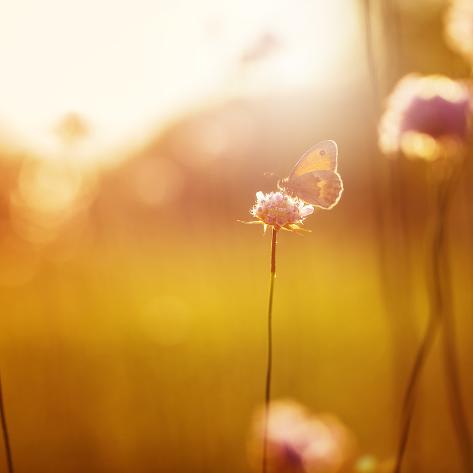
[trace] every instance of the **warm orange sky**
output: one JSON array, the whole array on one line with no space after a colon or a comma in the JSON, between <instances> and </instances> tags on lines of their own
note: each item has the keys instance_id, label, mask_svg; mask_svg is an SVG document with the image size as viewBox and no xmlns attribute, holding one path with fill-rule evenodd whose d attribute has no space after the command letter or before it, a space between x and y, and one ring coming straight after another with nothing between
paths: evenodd
<instances>
[{"instance_id":1,"label":"warm orange sky","mask_svg":"<svg viewBox=\"0 0 473 473\"><path fill-rule=\"evenodd\" d=\"M350 74L342 73L347 61L359 47L359 20L356 3L343 0L254 1L250 0L159 1L153 0L83 0L79 2L68 0L11 0L4 2L0 19L0 123L20 141L53 156L57 143L51 131L65 113L76 111L90 122L94 132L88 143L91 155L123 145L133 138L140 138L150 130L173 116L205 101L224 98L230 94L266 93L288 87L323 86L336 93L337 86L350 79ZM266 35L274 39L275 46L257 65L253 64L243 70L239 65L241 56L256 48Z\"/></svg>"}]
</instances>

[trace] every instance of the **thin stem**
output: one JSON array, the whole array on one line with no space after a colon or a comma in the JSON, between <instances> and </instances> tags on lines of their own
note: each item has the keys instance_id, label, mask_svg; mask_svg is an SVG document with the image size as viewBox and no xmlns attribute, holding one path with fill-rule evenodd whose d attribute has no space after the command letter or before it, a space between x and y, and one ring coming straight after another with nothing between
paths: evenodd
<instances>
[{"instance_id":1,"label":"thin stem","mask_svg":"<svg viewBox=\"0 0 473 473\"><path fill-rule=\"evenodd\" d=\"M268 309L267 329L268 341L267 369L266 372L265 399L264 434L263 439L262 473L266 473L267 469L268 429L271 392L272 360L272 314L273 300L274 286L276 271L276 257L277 235L278 230L273 227L272 233L271 252L271 262L270 285Z\"/></svg>"},{"instance_id":2,"label":"thin stem","mask_svg":"<svg viewBox=\"0 0 473 473\"><path fill-rule=\"evenodd\" d=\"M396 1L390 0L384 0L381 4L383 10L384 22L383 20L385 35L385 43L388 50L388 55L389 59L386 64L389 67L387 80L390 84L400 76L403 56L402 51L402 28L400 11Z\"/></svg>"},{"instance_id":3,"label":"thin stem","mask_svg":"<svg viewBox=\"0 0 473 473\"><path fill-rule=\"evenodd\" d=\"M427 327L417 353L412 370L410 374L409 379L404 396L402 411L402 424L394 472L400 473L407 445L409 438L415 404L415 396L420 376L425 364L427 357L430 352L437 333L438 333L439 319L435 312L431 311Z\"/></svg>"},{"instance_id":4,"label":"thin stem","mask_svg":"<svg viewBox=\"0 0 473 473\"><path fill-rule=\"evenodd\" d=\"M369 153L372 157L372 165L371 188L374 220L379 261L381 275L386 281L386 256L385 252L383 211L382 198L379 182L379 173L384 180L385 174L384 169L378 169L383 165L383 161L380 157L377 148ZM379 99L380 89L378 73L376 65L373 42L372 19L372 9L371 0L363 0L363 10L365 49L367 68L370 81L370 88L372 103L372 132L376 132L377 123L380 110L380 103Z\"/></svg>"},{"instance_id":5,"label":"thin stem","mask_svg":"<svg viewBox=\"0 0 473 473\"><path fill-rule=\"evenodd\" d=\"M456 334L451 303L450 270L448 262L447 243L444 230L451 196L452 184L452 178L439 191L439 220L442 227L441 234L441 240L439 244L438 261L434 277L434 283L437 294L438 308L442 316L443 328L442 336L445 373L448 384L448 399L462 459L464 472L473 473L473 456L471 448L471 435L468 424L466 411L461 394L461 383L456 350Z\"/></svg>"},{"instance_id":6,"label":"thin stem","mask_svg":"<svg viewBox=\"0 0 473 473\"><path fill-rule=\"evenodd\" d=\"M410 271L408 220L404 196L404 182L400 158L387 166L386 160L377 149L371 152L373 159L371 188L378 255L382 294L389 314L388 320L392 325L390 332L394 349L393 354L393 372L404 372L401 359L396 356L396 349L399 345L398 341L406 332L406 324L409 320L411 294L408 278ZM365 50L370 81L373 106L373 131L376 131L378 118L381 110L380 97L381 90L380 79L375 58L375 53L373 33L373 0L362 0L364 16ZM398 246L400 253L394 254L393 248L388 254L385 236L385 230L390 221L394 228L389 232L399 237ZM417 365L421 366L424 348L420 348L411 374L405 398L412 397L408 392L412 391L418 371ZM410 426L410 420L403 427L399 446L400 452L397 457L402 459ZM389 262L393 263L395 271L393 280L389 271ZM403 325L399 326L399 314L406 314ZM386 194L381 189L390 189L388 202ZM424 339L428 346L429 342L427 334ZM386 208L390 216L386 220ZM388 261L388 255L395 259ZM375 18L379 21L383 22L383 18ZM398 296L403 293L403 297Z\"/></svg>"},{"instance_id":7,"label":"thin stem","mask_svg":"<svg viewBox=\"0 0 473 473\"><path fill-rule=\"evenodd\" d=\"M428 324L415 358L404 396L404 400L402 406L402 423L396 460L394 469L394 473L400 473L410 435L413 415L414 415L415 399L420 377L431 349L434 341L439 329L443 308L443 299L440 289L441 287L440 280L436 281L440 274L440 261L439 257L444 239L444 229L442 213L443 209L443 194L442 189L438 189L438 201L435 209L437 217L433 228L431 261L433 266L432 270L434 277L434 281L432 286Z\"/></svg>"},{"instance_id":8,"label":"thin stem","mask_svg":"<svg viewBox=\"0 0 473 473\"><path fill-rule=\"evenodd\" d=\"M403 422L394 472L400 473L409 437L415 405L415 397L419 379L441 323L443 324L443 337L444 361L448 385L449 400L459 444L465 471L469 473L473 473L473 457L471 449L471 437L466 418L466 414L461 396L460 377L458 371L455 349L455 329L451 314L451 293L445 229L453 179L449 176L444 176L442 181L436 189L437 197L436 207L437 216L433 231L431 260L432 264L432 280L429 323L418 351L405 393L403 408Z\"/></svg>"},{"instance_id":9,"label":"thin stem","mask_svg":"<svg viewBox=\"0 0 473 473\"><path fill-rule=\"evenodd\" d=\"M10 442L7 425L3 394L2 384L0 378L0 420L2 431L5 449L7 465L8 469L8 473L14 473L13 461L10 444Z\"/></svg>"},{"instance_id":10,"label":"thin stem","mask_svg":"<svg viewBox=\"0 0 473 473\"><path fill-rule=\"evenodd\" d=\"M371 14L372 14L371 4L371 0L363 0L364 23L365 39L365 48L368 70L372 89L373 107L373 112L377 115L379 111L379 87L379 80L376 67L373 43L373 38Z\"/></svg>"}]
</instances>

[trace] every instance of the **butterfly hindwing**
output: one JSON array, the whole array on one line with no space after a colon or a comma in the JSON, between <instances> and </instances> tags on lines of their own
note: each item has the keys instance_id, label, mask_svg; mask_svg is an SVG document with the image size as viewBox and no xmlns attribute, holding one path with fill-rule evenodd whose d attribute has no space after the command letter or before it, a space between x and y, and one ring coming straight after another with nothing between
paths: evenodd
<instances>
[{"instance_id":1,"label":"butterfly hindwing","mask_svg":"<svg viewBox=\"0 0 473 473\"><path fill-rule=\"evenodd\" d=\"M286 183L286 190L304 201L308 203L328 210L337 204L343 191L343 184L341 178L338 173L328 170L322 170L306 173L300 176L290 177Z\"/></svg>"},{"instance_id":2,"label":"butterfly hindwing","mask_svg":"<svg viewBox=\"0 0 473 473\"><path fill-rule=\"evenodd\" d=\"M336 143L330 139L326 141L323 141L310 148L299 160L294 167L289 177L294 177L299 176L316 171L337 171L337 161L338 149Z\"/></svg>"}]
</instances>

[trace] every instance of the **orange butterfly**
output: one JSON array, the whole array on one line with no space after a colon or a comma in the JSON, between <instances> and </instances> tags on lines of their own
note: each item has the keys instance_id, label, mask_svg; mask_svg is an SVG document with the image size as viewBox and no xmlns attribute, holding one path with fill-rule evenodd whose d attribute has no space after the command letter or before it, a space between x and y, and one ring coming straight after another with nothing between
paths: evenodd
<instances>
[{"instance_id":1,"label":"orange butterfly","mask_svg":"<svg viewBox=\"0 0 473 473\"><path fill-rule=\"evenodd\" d=\"M317 144L304 153L294 167L288 178L279 181L278 186L280 189L291 195L296 196L305 202L321 208L330 209L337 204L343 191L343 183L341 177L337 171L337 166L338 148L336 143L330 139Z\"/></svg>"}]
</instances>

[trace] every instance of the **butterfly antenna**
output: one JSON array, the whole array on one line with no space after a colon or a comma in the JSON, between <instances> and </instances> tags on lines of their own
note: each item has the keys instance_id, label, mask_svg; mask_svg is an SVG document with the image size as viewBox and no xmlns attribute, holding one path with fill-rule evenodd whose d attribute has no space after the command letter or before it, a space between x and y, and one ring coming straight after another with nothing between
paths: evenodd
<instances>
[{"instance_id":1,"label":"butterfly antenna","mask_svg":"<svg viewBox=\"0 0 473 473\"><path fill-rule=\"evenodd\" d=\"M273 172L266 172L263 174L266 178L267 177L277 178L277 188L282 191L284 190L284 185L283 185L286 179L281 178L281 177Z\"/></svg>"},{"instance_id":2,"label":"butterfly antenna","mask_svg":"<svg viewBox=\"0 0 473 473\"><path fill-rule=\"evenodd\" d=\"M266 177L276 178L278 181L278 182L282 181L282 178L278 175L273 172L265 172L263 175Z\"/></svg>"}]
</instances>

